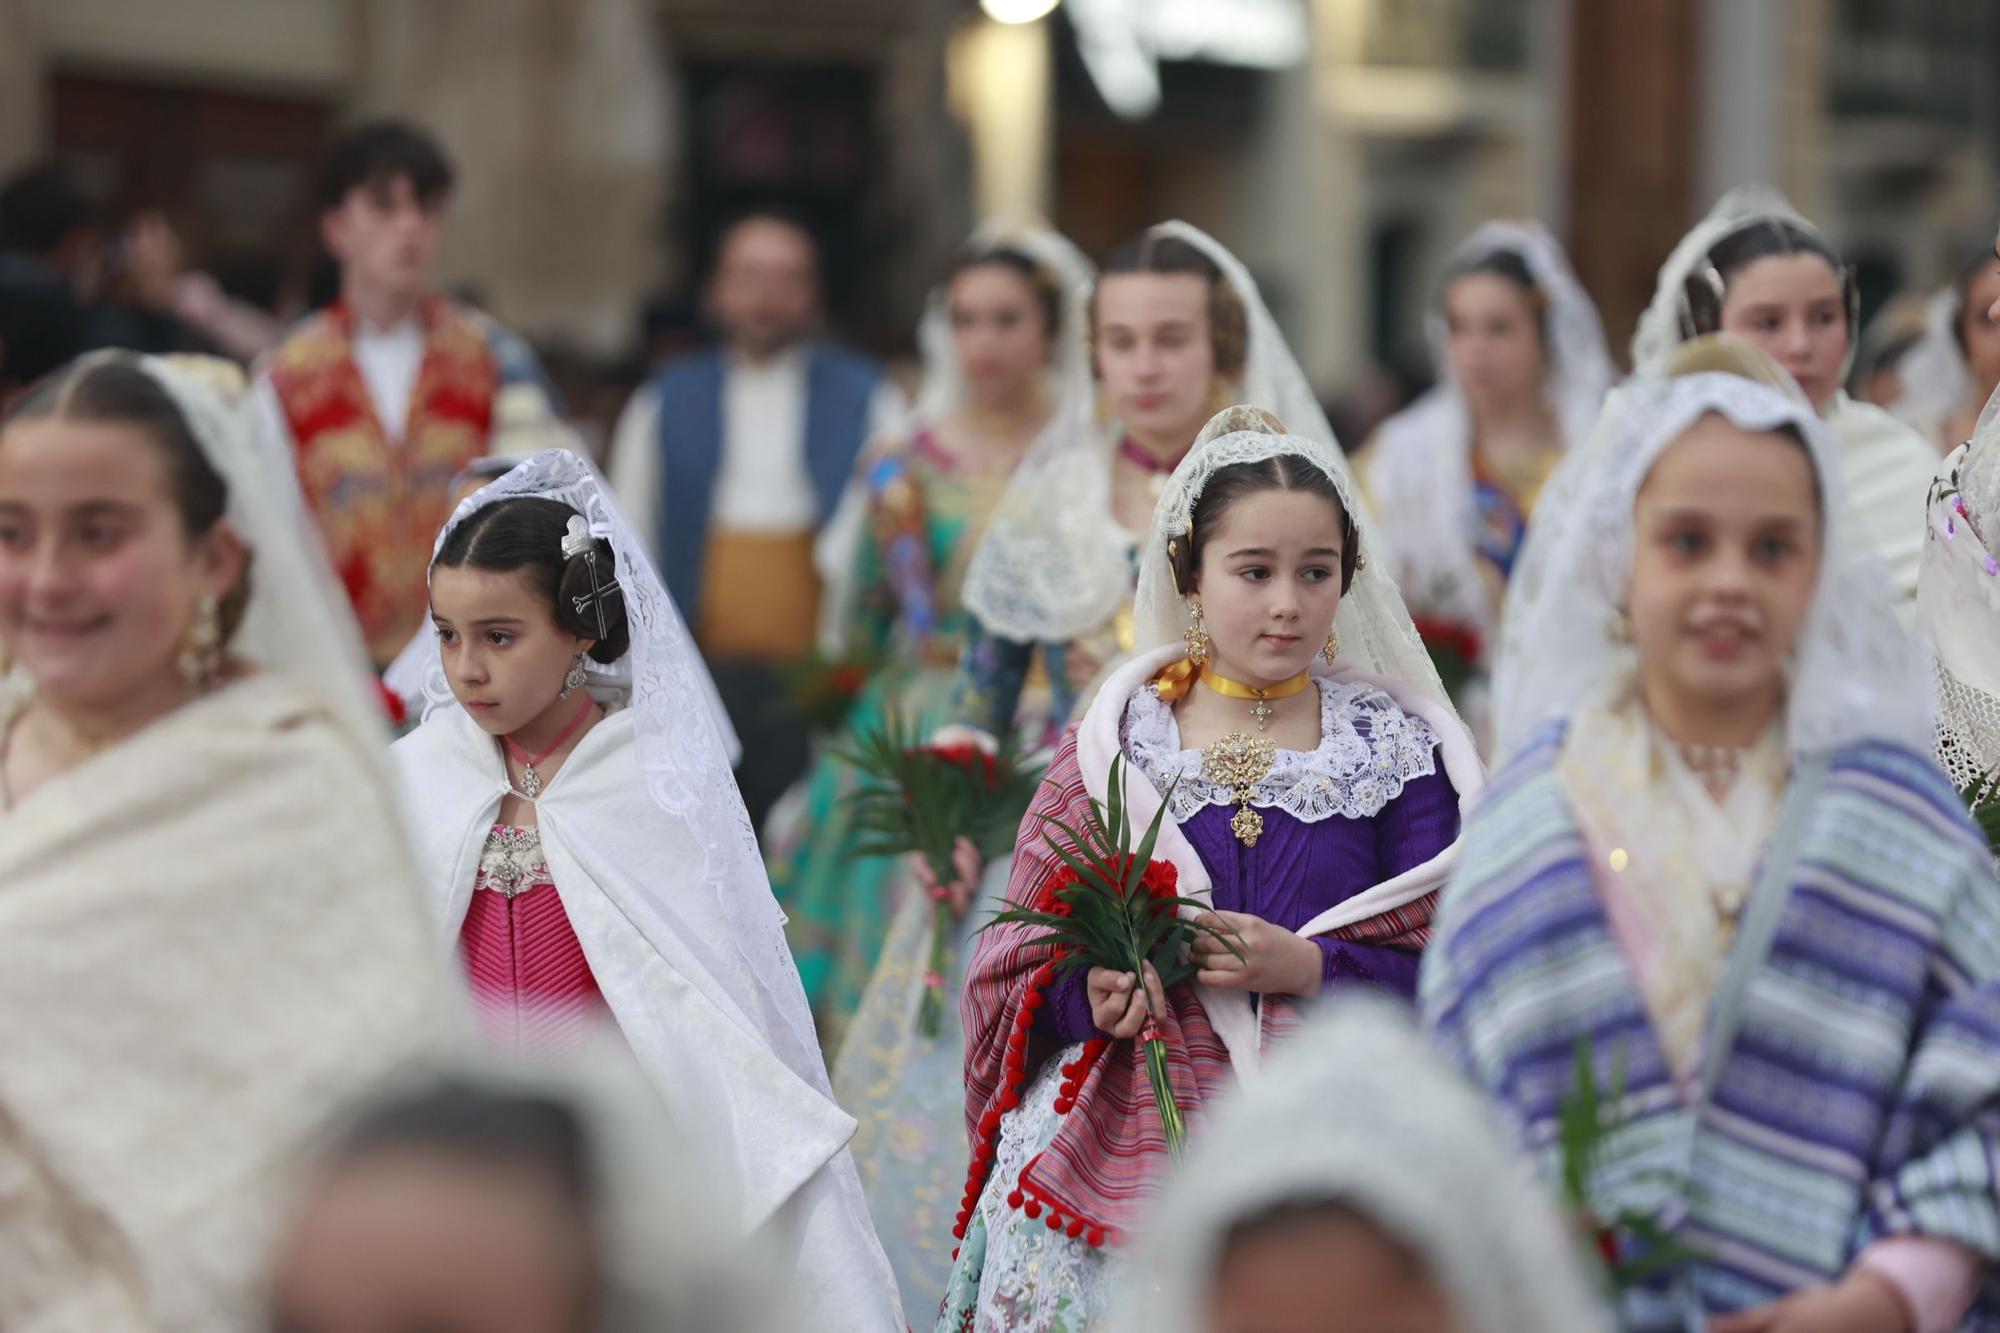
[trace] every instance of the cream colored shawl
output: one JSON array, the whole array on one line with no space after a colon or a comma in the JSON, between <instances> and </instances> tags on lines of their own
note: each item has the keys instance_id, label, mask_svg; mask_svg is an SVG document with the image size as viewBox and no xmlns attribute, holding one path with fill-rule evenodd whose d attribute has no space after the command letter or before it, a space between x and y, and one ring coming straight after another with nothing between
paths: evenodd
<instances>
[{"instance_id":1,"label":"cream colored shawl","mask_svg":"<svg viewBox=\"0 0 2000 1333\"><path fill-rule=\"evenodd\" d=\"M29 793L0 818L0 1327L14 1333L228 1330L259 1326L259 1282L279 1201L306 1139L326 1114L380 1074L437 1046L457 1017L382 772L330 713L281 677L263 674L206 696Z\"/></svg>"}]
</instances>

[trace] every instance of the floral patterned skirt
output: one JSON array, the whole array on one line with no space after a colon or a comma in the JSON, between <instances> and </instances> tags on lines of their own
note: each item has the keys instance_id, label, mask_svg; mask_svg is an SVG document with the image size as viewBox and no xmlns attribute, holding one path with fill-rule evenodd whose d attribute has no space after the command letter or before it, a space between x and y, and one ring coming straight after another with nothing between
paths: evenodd
<instances>
[{"instance_id":1,"label":"floral patterned skirt","mask_svg":"<svg viewBox=\"0 0 2000 1333\"><path fill-rule=\"evenodd\" d=\"M1020 1106L1002 1116L992 1171L981 1194L949 1282L935 1333L1081 1333L1101 1326L1120 1261L1116 1250L1091 1246L1006 1205L1026 1165L1052 1142L1063 1119L1054 1107L1063 1079L1060 1066L1079 1058L1080 1043L1050 1057L1023 1094Z\"/></svg>"}]
</instances>

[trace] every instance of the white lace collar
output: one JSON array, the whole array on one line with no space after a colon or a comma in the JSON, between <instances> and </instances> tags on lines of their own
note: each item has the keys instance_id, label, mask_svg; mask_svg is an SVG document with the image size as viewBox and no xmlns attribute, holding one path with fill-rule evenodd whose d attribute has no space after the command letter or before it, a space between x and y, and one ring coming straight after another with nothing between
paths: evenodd
<instances>
[{"instance_id":1,"label":"white lace collar","mask_svg":"<svg viewBox=\"0 0 2000 1333\"><path fill-rule=\"evenodd\" d=\"M1403 711L1387 693L1369 684L1320 678L1321 742L1311 751L1279 749L1271 772L1253 788L1252 806L1279 809L1309 824L1337 815L1352 819L1372 818L1401 793L1407 781L1436 772L1436 736L1427 722ZM1175 784L1167 805L1175 821L1182 824L1208 806L1236 805L1233 789L1203 777L1201 751L1183 748L1172 708L1149 683L1130 698L1121 726L1121 748L1160 792Z\"/></svg>"}]
</instances>

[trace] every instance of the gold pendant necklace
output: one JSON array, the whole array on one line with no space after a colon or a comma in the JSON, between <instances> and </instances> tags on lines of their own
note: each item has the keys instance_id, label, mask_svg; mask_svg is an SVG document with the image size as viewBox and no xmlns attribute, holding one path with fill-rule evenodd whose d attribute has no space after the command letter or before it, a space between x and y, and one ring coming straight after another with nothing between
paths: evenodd
<instances>
[{"instance_id":1,"label":"gold pendant necklace","mask_svg":"<svg viewBox=\"0 0 2000 1333\"><path fill-rule=\"evenodd\" d=\"M1269 773L1275 763L1276 747L1272 739L1261 737L1254 738L1242 732L1232 732L1202 749L1203 776L1208 780L1232 789L1232 795L1239 807L1231 822L1232 833L1247 847L1254 847L1262 834L1264 822L1260 813L1250 806L1255 785Z\"/></svg>"},{"instance_id":2,"label":"gold pendant necklace","mask_svg":"<svg viewBox=\"0 0 2000 1333\"><path fill-rule=\"evenodd\" d=\"M1271 705L1272 701L1293 697L1303 692L1311 683L1310 671L1302 671L1293 677L1266 688L1259 688L1226 678L1204 665L1199 676L1202 683L1215 692L1227 698L1254 701L1251 712L1260 733L1266 730L1267 720L1277 712Z\"/></svg>"}]
</instances>

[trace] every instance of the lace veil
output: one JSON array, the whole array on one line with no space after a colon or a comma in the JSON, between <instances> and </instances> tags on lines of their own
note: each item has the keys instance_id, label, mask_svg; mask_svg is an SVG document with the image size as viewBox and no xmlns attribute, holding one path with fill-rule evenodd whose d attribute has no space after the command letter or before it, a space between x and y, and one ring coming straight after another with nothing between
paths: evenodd
<instances>
[{"instance_id":1,"label":"lace veil","mask_svg":"<svg viewBox=\"0 0 2000 1333\"><path fill-rule=\"evenodd\" d=\"M735 997L748 1014L769 1010L781 1014L794 1046L777 1053L812 1085L827 1092L827 1081L801 983L783 933L783 917L770 891L754 832L737 789L710 677L683 621L637 534L594 468L576 453L559 449L537 453L462 502L438 536L438 549L453 529L483 506L508 497L535 496L561 501L585 517L593 536L610 542L628 620L631 647L622 659L608 666L585 660L589 691L602 703L634 709L637 762L655 804L684 823L704 852L703 879L719 901L737 947L763 994L764 1004L747 995ZM432 655L424 686L424 713L455 706L440 657ZM666 920L678 916L671 902L661 905Z\"/></svg>"},{"instance_id":2,"label":"lace veil","mask_svg":"<svg viewBox=\"0 0 2000 1333\"><path fill-rule=\"evenodd\" d=\"M1276 1051L1262 1072L1219 1108L1184 1169L1174 1175L1113 1296L1109 1333L1193 1333L1205 1324L1218 1268L1232 1231L1282 1207L1323 1202L1355 1212L1418 1255L1453 1307L1453 1326L1471 1333L1590 1333L1607 1325L1576 1263L1571 1240L1526 1161L1506 1139L1488 1103L1439 1060L1407 1017L1382 1000L1364 997L1337 1002Z\"/></svg>"},{"instance_id":3,"label":"lace veil","mask_svg":"<svg viewBox=\"0 0 2000 1333\"><path fill-rule=\"evenodd\" d=\"M1050 351L1050 396L1059 402L1088 401L1089 371L1084 324L1084 306L1095 267L1068 239L1042 223L992 218L973 231L964 248L966 253L981 253L1004 248L1024 254L1063 295L1061 325ZM953 339L947 287L941 283L929 293L916 335L924 375L914 402L917 418L932 423L956 410L964 402L965 383Z\"/></svg>"},{"instance_id":4,"label":"lace veil","mask_svg":"<svg viewBox=\"0 0 2000 1333\"><path fill-rule=\"evenodd\" d=\"M990 219L975 230L963 249L970 254L1008 248L1027 256L1062 294L1059 331L1051 349L1047 389L1055 411L1023 459L1060 452L1061 442L1087 429L1091 391L1085 328L1085 305L1095 270L1088 259L1063 235L1037 222ZM820 641L830 655L842 651L848 609L854 596L854 556L856 544L865 538L869 495L859 477L849 485L834 516L815 543L815 563L825 590L820 621ZM951 328L948 285L941 283L930 291L916 334L923 375L904 434L952 415L965 401L965 383Z\"/></svg>"},{"instance_id":5,"label":"lace veil","mask_svg":"<svg viewBox=\"0 0 2000 1333\"><path fill-rule=\"evenodd\" d=\"M1404 684L1449 708L1449 700L1394 582L1370 552L1375 549L1375 529L1369 514L1359 506L1355 486L1339 448L1325 439L1287 433L1271 414L1255 407L1238 406L1223 410L1207 424L1163 489L1142 556L1135 610L1135 652L1142 653L1180 642L1191 619L1189 607L1176 588L1166 549L1169 540L1186 538L1191 529L1193 509L1211 477L1221 468L1287 455L1304 459L1332 480L1355 523L1363 562L1338 606L1333 627L1339 637L1340 659L1372 674Z\"/></svg>"},{"instance_id":6,"label":"lace veil","mask_svg":"<svg viewBox=\"0 0 2000 1333\"><path fill-rule=\"evenodd\" d=\"M1472 540L1476 528L1471 471L1471 423L1463 396L1452 377L1443 311L1434 307L1425 320L1440 383L1430 393L1380 426L1368 466L1369 489L1393 552L1389 572L1422 607L1440 603L1441 612L1490 631L1492 619ZM1451 258L1454 271L1505 250L1520 256L1544 296L1547 364L1545 395L1560 427L1563 448L1579 445L1587 436L1615 376L1597 309L1574 275L1557 241L1537 222L1489 221L1476 230Z\"/></svg>"},{"instance_id":7,"label":"lace veil","mask_svg":"<svg viewBox=\"0 0 2000 1333\"><path fill-rule=\"evenodd\" d=\"M963 599L987 630L1014 640L1059 642L1093 632L1121 610L1130 591L1129 536L1111 519L1111 452L1121 432L1116 421L1099 427L1090 420L1087 393L1063 429L1046 432L1015 474L968 569ZM1273 411L1299 435L1331 444L1335 437L1317 400L1243 263L1212 237L1181 220L1151 227L1151 236L1183 239L1207 256L1238 295L1247 320L1246 361L1238 399Z\"/></svg>"},{"instance_id":8,"label":"lace veil","mask_svg":"<svg viewBox=\"0 0 2000 1333\"><path fill-rule=\"evenodd\" d=\"M1966 788L2000 767L2000 559L1993 553L2000 548L2000 394L1985 406L1972 439L1946 459L1929 498L1929 524L1918 587L1918 618L1933 655L1939 698L1937 749L1940 762L1957 787Z\"/></svg>"},{"instance_id":9,"label":"lace veil","mask_svg":"<svg viewBox=\"0 0 2000 1333\"><path fill-rule=\"evenodd\" d=\"M252 554L249 603L243 622L228 647L230 657L278 675L315 696L386 781L390 781L387 725L372 688L373 672L346 600L317 543L299 533L296 506L285 484L269 478L257 441L254 407L240 370L232 363L204 356L141 356L109 350L83 357L79 367L116 361L136 366L167 391L205 458L227 487L226 518Z\"/></svg>"},{"instance_id":10,"label":"lace veil","mask_svg":"<svg viewBox=\"0 0 2000 1333\"><path fill-rule=\"evenodd\" d=\"M1686 320L1685 284L1688 278L1709 262L1710 253L1724 240L1759 224L1787 222L1815 236L1822 236L1820 229L1804 217L1780 192L1768 185L1750 183L1727 192L1673 250L1659 272L1654 295L1638 321L1630 351L1634 368L1651 364L1690 338ZM1851 335L1846 361L1840 374L1843 382L1851 369L1860 338Z\"/></svg>"},{"instance_id":11,"label":"lace veil","mask_svg":"<svg viewBox=\"0 0 2000 1333\"><path fill-rule=\"evenodd\" d=\"M1955 330L1964 306L1965 295L1959 284L1952 283L1932 294L1925 303L1922 334L1897 365L1903 391L1890 410L1894 416L1922 432L1934 429L1974 393L1970 372Z\"/></svg>"},{"instance_id":12,"label":"lace veil","mask_svg":"<svg viewBox=\"0 0 2000 1333\"><path fill-rule=\"evenodd\" d=\"M1745 430L1792 427L1804 437L1821 496L1822 566L1797 651L1786 707L1786 740L1793 753L1824 750L1872 736L1927 750L1931 734L1932 700L1921 658L1895 616L1895 593L1881 560L1853 529L1829 430L1777 364L1745 342L1713 337L1716 346L1732 345L1765 372L1762 382L1720 370L1669 376L1657 365L1646 367L1612 398L1590 444L1566 460L1539 510L1510 589L1495 685L1497 754L1504 760L1542 725L1567 714L1636 669L1635 655L1613 637L1633 563L1633 515L1636 494L1662 452L1704 416L1718 413Z\"/></svg>"}]
</instances>

